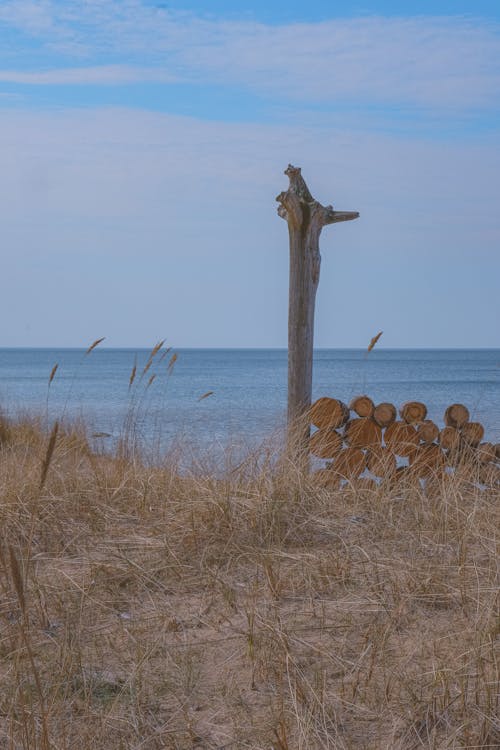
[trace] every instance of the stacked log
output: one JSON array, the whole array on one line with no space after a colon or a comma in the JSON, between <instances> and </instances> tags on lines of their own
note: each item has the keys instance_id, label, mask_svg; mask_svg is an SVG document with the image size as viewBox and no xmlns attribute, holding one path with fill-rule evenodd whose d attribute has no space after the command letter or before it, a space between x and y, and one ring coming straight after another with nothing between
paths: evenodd
<instances>
[{"instance_id":1,"label":"stacked log","mask_svg":"<svg viewBox=\"0 0 500 750\"><path fill-rule=\"evenodd\" d=\"M386 445L389 448L398 456L403 457L409 457L413 452L419 441L418 433L415 427L411 424L401 421L397 421L386 428L384 437Z\"/></svg>"},{"instance_id":2,"label":"stacked log","mask_svg":"<svg viewBox=\"0 0 500 750\"><path fill-rule=\"evenodd\" d=\"M479 446L481 441L484 436L484 427L478 422L467 422L462 426L460 431L463 440L466 444L470 446L475 447Z\"/></svg>"},{"instance_id":3,"label":"stacked log","mask_svg":"<svg viewBox=\"0 0 500 750\"><path fill-rule=\"evenodd\" d=\"M433 478L443 473L446 462L444 454L437 444L425 444L416 448L410 457L410 466L412 471L420 478L426 479L431 477Z\"/></svg>"},{"instance_id":4,"label":"stacked log","mask_svg":"<svg viewBox=\"0 0 500 750\"><path fill-rule=\"evenodd\" d=\"M391 476L395 473L397 466L397 462L396 457L392 451L388 448L380 445L381 446L371 446L367 452L367 467L372 474L378 478L385 478Z\"/></svg>"},{"instance_id":5,"label":"stacked log","mask_svg":"<svg viewBox=\"0 0 500 750\"><path fill-rule=\"evenodd\" d=\"M418 486L419 480L418 475L414 472L410 466L399 466L394 474L389 479L389 486L393 487Z\"/></svg>"},{"instance_id":6,"label":"stacked log","mask_svg":"<svg viewBox=\"0 0 500 750\"><path fill-rule=\"evenodd\" d=\"M403 421L407 422L409 424L419 424L425 420L427 413L427 408L425 404L415 401L411 401L402 405L400 411L400 415Z\"/></svg>"},{"instance_id":7,"label":"stacked log","mask_svg":"<svg viewBox=\"0 0 500 750\"><path fill-rule=\"evenodd\" d=\"M376 406L373 413L373 418L376 423L382 428L388 427L391 424L396 421L397 415L396 407L392 404L387 402L383 402Z\"/></svg>"},{"instance_id":8,"label":"stacked log","mask_svg":"<svg viewBox=\"0 0 500 750\"><path fill-rule=\"evenodd\" d=\"M313 425L319 428L329 429L333 429L341 427L349 420L349 408L342 401L332 398L324 397L319 399L312 405L310 413L310 420Z\"/></svg>"},{"instance_id":9,"label":"stacked log","mask_svg":"<svg viewBox=\"0 0 500 750\"><path fill-rule=\"evenodd\" d=\"M310 411L310 422L317 428L310 440L310 452L318 458L330 460L328 467L317 471L318 481L324 486L337 488L346 480L354 487L373 486L373 482L386 480L391 484L430 482L434 485L455 474L468 477L469 481L488 486L500 486L500 446L484 440L484 427L479 422L470 420L470 413L465 405L458 403L451 404L444 413L444 427L440 428L435 422L427 418L427 406L419 401L409 401L403 404L398 411L393 404L386 402L376 405L368 395L360 395L352 399L348 406L339 399L322 397L313 404Z\"/></svg>"},{"instance_id":10,"label":"stacked log","mask_svg":"<svg viewBox=\"0 0 500 750\"><path fill-rule=\"evenodd\" d=\"M444 420L446 426L460 428L468 422L470 418L469 410L462 404L457 403L449 406L445 411Z\"/></svg>"},{"instance_id":11,"label":"stacked log","mask_svg":"<svg viewBox=\"0 0 500 750\"><path fill-rule=\"evenodd\" d=\"M498 465L491 463L483 465L479 468L479 479L481 483L487 486L494 487L500 487L500 468Z\"/></svg>"},{"instance_id":12,"label":"stacked log","mask_svg":"<svg viewBox=\"0 0 500 750\"><path fill-rule=\"evenodd\" d=\"M450 426L445 426L441 431L439 435L439 443L444 450L448 451L452 451L456 450L460 447L461 439L460 432L457 428Z\"/></svg>"},{"instance_id":13,"label":"stacked log","mask_svg":"<svg viewBox=\"0 0 500 750\"><path fill-rule=\"evenodd\" d=\"M364 449L374 445L381 445L382 441L382 430L370 417L361 417L346 422L344 433L346 442L351 447Z\"/></svg>"},{"instance_id":14,"label":"stacked log","mask_svg":"<svg viewBox=\"0 0 500 750\"><path fill-rule=\"evenodd\" d=\"M438 427L432 420L424 419L417 427L417 431L420 441L427 444L431 444L436 442L438 440L440 432Z\"/></svg>"},{"instance_id":15,"label":"stacked log","mask_svg":"<svg viewBox=\"0 0 500 750\"><path fill-rule=\"evenodd\" d=\"M342 448L342 436L333 429L320 429L310 438L310 450L312 454L320 458L327 459L334 458Z\"/></svg>"},{"instance_id":16,"label":"stacked log","mask_svg":"<svg viewBox=\"0 0 500 750\"><path fill-rule=\"evenodd\" d=\"M495 447L491 442L484 442L479 445L477 449L477 453L478 459L481 464L486 464L490 463L495 462L496 458L496 454Z\"/></svg>"},{"instance_id":17,"label":"stacked log","mask_svg":"<svg viewBox=\"0 0 500 750\"><path fill-rule=\"evenodd\" d=\"M375 408L374 403L371 398L365 395L361 395L356 397L352 399L349 405L349 409L354 412L360 417L371 417L373 414Z\"/></svg>"},{"instance_id":18,"label":"stacked log","mask_svg":"<svg viewBox=\"0 0 500 750\"><path fill-rule=\"evenodd\" d=\"M333 473L342 479L350 480L359 477L363 472L366 467L366 459L365 455L361 449L353 447L348 447L341 450L333 463L330 469Z\"/></svg>"}]
</instances>

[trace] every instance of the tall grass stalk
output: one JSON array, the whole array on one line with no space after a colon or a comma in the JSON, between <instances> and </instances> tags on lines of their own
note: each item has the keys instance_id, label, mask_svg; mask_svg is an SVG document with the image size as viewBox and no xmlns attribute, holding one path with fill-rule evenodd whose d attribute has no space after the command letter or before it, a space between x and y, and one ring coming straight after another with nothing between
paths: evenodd
<instances>
[{"instance_id":1,"label":"tall grass stalk","mask_svg":"<svg viewBox=\"0 0 500 750\"><path fill-rule=\"evenodd\" d=\"M463 473L426 487L409 485L368 487L354 481L339 489L326 489L271 442L222 474L199 456L188 471L186 450L171 454L155 466L123 453L101 455L91 451L83 429L60 424L53 442L36 423L11 422L0 447L0 626L0 744L8 748L194 749L379 750L494 748L500 746L498 641L499 637L498 560L500 488L482 489Z\"/></svg>"}]
</instances>

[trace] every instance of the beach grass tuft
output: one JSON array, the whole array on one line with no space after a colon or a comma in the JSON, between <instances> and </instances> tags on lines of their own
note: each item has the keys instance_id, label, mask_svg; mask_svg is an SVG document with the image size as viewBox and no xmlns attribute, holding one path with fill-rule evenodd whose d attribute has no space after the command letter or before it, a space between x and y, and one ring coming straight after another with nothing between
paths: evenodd
<instances>
[{"instance_id":1,"label":"beach grass tuft","mask_svg":"<svg viewBox=\"0 0 500 750\"><path fill-rule=\"evenodd\" d=\"M225 472L193 454L190 470L188 446L178 448L154 464L126 454L92 450L84 425L55 424L48 435L40 422L12 420L0 447L0 625L0 745L15 748L165 748L185 750L195 748L393 750L499 747L498 570L499 489L482 489L465 475L449 476L427 486L350 483L335 489L323 487L314 474L307 474L271 441Z\"/></svg>"}]
</instances>

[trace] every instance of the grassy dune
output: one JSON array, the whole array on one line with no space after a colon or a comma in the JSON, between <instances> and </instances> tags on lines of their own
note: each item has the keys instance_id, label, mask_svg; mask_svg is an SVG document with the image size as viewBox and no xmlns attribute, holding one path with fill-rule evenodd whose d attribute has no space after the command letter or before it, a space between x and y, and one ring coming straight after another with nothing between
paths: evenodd
<instances>
[{"instance_id":1,"label":"grassy dune","mask_svg":"<svg viewBox=\"0 0 500 750\"><path fill-rule=\"evenodd\" d=\"M482 491L459 475L424 492L420 487L327 489L300 475L291 463L251 459L227 476L180 473L174 455L155 468L132 456L101 456L90 451L83 430L61 428L50 450L49 437L32 419L0 428L0 634L0 748L215 749L304 750L314 748L358 749L499 748L498 695L498 538L499 490Z\"/></svg>"}]
</instances>

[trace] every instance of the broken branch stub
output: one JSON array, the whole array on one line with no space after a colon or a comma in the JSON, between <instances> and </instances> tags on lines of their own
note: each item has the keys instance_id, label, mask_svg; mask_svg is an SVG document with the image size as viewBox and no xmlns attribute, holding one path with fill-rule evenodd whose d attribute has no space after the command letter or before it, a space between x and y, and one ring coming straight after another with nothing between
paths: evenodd
<instances>
[{"instance_id":1,"label":"broken branch stub","mask_svg":"<svg viewBox=\"0 0 500 750\"><path fill-rule=\"evenodd\" d=\"M279 194L276 199L279 204L278 215L287 221L289 233L290 261L288 339L288 429L295 427L310 407L312 398L312 371L315 297L319 281L321 258L319 250L319 239L323 226L338 222L346 221L358 218L359 213L352 211L335 211L331 205L324 206L314 199L302 175L300 167L288 166L285 172L289 179L289 188ZM303 441L306 448L309 435L309 425Z\"/></svg>"}]
</instances>

